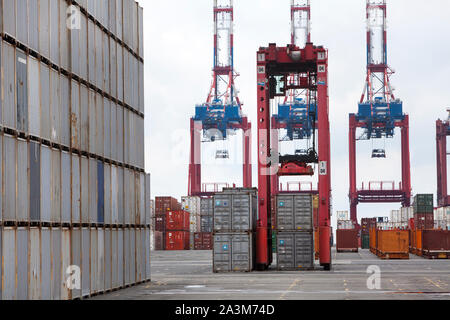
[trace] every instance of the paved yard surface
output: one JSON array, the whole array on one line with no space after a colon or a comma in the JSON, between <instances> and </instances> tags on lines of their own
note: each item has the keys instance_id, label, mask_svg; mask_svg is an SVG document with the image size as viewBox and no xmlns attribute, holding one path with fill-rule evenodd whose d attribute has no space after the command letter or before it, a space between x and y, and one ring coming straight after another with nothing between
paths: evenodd
<instances>
[{"instance_id":1,"label":"paved yard surface","mask_svg":"<svg viewBox=\"0 0 450 320\"><path fill-rule=\"evenodd\" d=\"M265 272L221 274L212 274L212 253L208 251L186 251L174 252L166 251L152 252L152 282L92 298L94 299L145 300L205 300L247 300L292 300L313 299L340 300L363 299L443 299L450 300L450 260L428 260L412 255L410 260L381 260L366 250L362 250L358 253L337 253L333 250L333 270L328 272L322 270L303 272L279 272L272 270ZM367 279L372 274L367 273L368 266L378 266L381 271L381 288L377 290L368 290Z\"/></svg>"}]
</instances>

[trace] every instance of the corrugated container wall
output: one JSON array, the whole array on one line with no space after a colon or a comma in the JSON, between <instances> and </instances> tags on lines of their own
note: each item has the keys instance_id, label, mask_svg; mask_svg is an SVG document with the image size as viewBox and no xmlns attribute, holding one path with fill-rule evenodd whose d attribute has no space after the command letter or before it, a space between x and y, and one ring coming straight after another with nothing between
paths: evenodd
<instances>
[{"instance_id":1,"label":"corrugated container wall","mask_svg":"<svg viewBox=\"0 0 450 320\"><path fill-rule=\"evenodd\" d=\"M0 65L1 69L0 134L0 299L36 299L55 300L80 298L150 279L150 227L152 223L150 203L150 176L144 173L144 83L143 10L135 0L0 0ZM80 281L80 289L72 289L69 280ZM68 278L68 274L75 274L80 273L80 279Z\"/></svg>"}]
</instances>

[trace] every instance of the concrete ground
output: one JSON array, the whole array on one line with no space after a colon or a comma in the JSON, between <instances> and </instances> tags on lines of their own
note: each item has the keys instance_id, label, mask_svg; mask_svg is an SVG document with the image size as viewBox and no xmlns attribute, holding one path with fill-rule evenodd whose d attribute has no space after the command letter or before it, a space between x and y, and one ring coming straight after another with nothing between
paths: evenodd
<instances>
[{"instance_id":1,"label":"concrete ground","mask_svg":"<svg viewBox=\"0 0 450 320\"><path fill-rule=\"evenodd\" d=\"M426 299L435 299L450 300L450 260L427 260L411 254L410 260L381 260L367 250L362 250L358 253L336 253L333 249L333 270L328 272L322 270L303 272L280 272L273 270L265 272L218 274L212 273L212 253L208 251L162 251L152 252L152 282L96 297L92 299L143 300L301 300L307 299L338 300L368 299L372 300L399 299L403 300ZM381 288L372 290L368 289L367 281L370 276L367 272L368 266L378 266L381 271Z\"/></svg>"}]
</instances>

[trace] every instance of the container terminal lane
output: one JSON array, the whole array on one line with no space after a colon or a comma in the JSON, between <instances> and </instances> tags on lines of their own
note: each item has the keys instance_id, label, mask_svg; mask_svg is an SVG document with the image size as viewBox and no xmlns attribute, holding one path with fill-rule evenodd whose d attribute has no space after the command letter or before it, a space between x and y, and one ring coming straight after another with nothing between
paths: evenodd
<instances>
[{"instance_id":1,"label":"container terminal lane","mask_svg":"<svg viewBox=\"0 0 450 320\"><path fill-rule=\"evenodd\" d=\"M411 260L379 260L367 250L361 250L358 254L348 253L337 253L333 248L333 270L329 272L322 271L304 272L280 272L273 270L265 272L222 274L212 274L211 251L162 251L152 252L152 282L95 297L92 299L102 299L174 300L291 300L323 299L328 300L379 300L414 300L418 299L445 300L450 299L450 260L434 261L411 255ZM370 276L366 269L372 265L380 266L381 273L380 289L368 290L367 281Z\"/></svg>"}]
</instances>

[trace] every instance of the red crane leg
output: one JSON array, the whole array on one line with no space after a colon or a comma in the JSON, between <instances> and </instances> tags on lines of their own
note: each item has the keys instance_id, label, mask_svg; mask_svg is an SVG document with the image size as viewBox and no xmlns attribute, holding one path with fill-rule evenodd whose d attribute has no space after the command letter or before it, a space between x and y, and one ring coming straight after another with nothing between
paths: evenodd
<instances>
[{"instance_id":1,"label":"red crane leg","mask_svg":"<svg viewBox=\"0 0 450 320\"><path fill-rule=\"evenodd\" d=\"M271 146L272 154L279 154L279 136L278 125L276 119L272 117L271 120ZM276 174L272 175L271 176L271 194L272 196L276 196L279 192L279 176Z\"/></svg>"},{"instance_id":2,"label":"red crane leg","mask_svg":"<svg viewBox=\"0 0 450 320\"><path fill-rule=\"evenodd\" d=\"M270 216L270 184L271 180L270 159L270 115L269 96L266 83L266 73L258 73L257 77L258 81L257 91L258 101L258 148L259 152L258 157L258 170L259 218L257 226L257 238L256 261L258 270L266 270L270 263L269 244L269 240L271 243L271 237L269 237L268 219Z\"/></svg>"},{"instance_id":3,"label":"red crane leg","mask_svg":"<svg viewBox=\"0 0 450 320\"><path fill-rule=\"evenodd\" d=\"M320 253L320 264L328 271L331 267L331 245L330 241L331 235L330 210L331 206L330 200L331 196L330 161L330 137L329 118L328 95L328 80L326 51L323 54L324 60L318 60L318 121L318 143L319 165L319 231L320 237L319 241Z\"/></svg>"},{"instance_id":4,"label":"red crane leg","mask_svg":"<svg viewBox=\"0 0 450 320\"><path fill-rule=\"evenodd\" d=\"M436 124L436 131L437 153L437 181L438 189L437 187L438 206L447 206L450 204L448 200L447 189L447 140L446 142L447 132L446 127L444 123L439 119Z\"/></svg>"},{"instance_id":5,"label":"red crane leg","mask_svg":"<svg viewBox=\"0 0 450 320\"><path fill-rule=\"evenodd\" d=\"M251 153L251 138L252 140L251 124L249 123L247 118L243 118L243 175L243 188L252 188L252 174Z\"/></svg>"},{"instance_id":6,"label":"red crane leg","mask_svg":"<svg viewBox=\"0 0 450 320\"><path fill-rule=\"evenodd\" d=\"M350 184L350 192L349 196L350 200L350 220L357 222L357 200L356 177L356 119L355 115L350 115L349 124L350 129L349 132L349 162Z\"/></svg>"},{"instance_id":7,"label":"red crane leg","mask_svg":"<svg viewBox=\"0 0 450 320\"><path fill-rule=\"evenodd\" d=\"M189 196L197 195L201 193L201 139L202 125L201 123L197 123L191 118L190 126L191 146L190 153L189 176L189 188L188 192Z\"/></svg>"},{"instance_id":8,"label":"red crane leg","mask_svg":"<svg viewBox=\"0 0 450 320\"><path fill-rule=\"evenodd\" d=\"M411 204L411 185L410 164L410 160L409 137L409 117L410 116L406 115L401 129L402 166L402 185L403 191L405 195L405 199L403 205L408 208Z\"/></svg>"}]
</instances>

